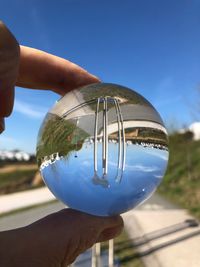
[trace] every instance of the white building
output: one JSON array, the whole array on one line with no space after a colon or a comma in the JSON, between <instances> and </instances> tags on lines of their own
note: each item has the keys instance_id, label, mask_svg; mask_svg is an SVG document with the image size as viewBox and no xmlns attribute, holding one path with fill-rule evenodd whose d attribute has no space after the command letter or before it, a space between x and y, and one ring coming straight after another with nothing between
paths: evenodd
<instances>
[{"instance_id":1,"label":"white building","mask_svg":"<svg viewBox=\"0 0 200 267\"><path fill-rule=\"evenodd\" d=\"M188 130L192 132L193 134L193 139L196 140L200 140L200 122L195 122L191 124L188 128Z\"/></svg>"},{"instance_id":2,"label":"white building","mask_svg":"<svg viewBox=\"0 0 200 267\"><path fill-rule=\"evenodd\" d=\"M14 151L0 150L0 160L10 160L25 161L29 161L31 157L32 156L28 153L23 151Z\"/></svg>"}]
</instances>

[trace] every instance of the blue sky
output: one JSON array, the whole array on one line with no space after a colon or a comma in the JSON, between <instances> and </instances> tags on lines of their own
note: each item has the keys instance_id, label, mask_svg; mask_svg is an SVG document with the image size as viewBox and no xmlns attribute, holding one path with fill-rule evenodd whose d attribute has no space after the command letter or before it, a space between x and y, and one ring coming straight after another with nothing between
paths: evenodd
<instances>
[{"instance_id":1,"label":"blue sky","mask_svg":"<svg viewBox=\"0 0 200 267\"><path fill-rule=\"evenodd\" d=\"M167 125L174 124L178 127L189 124L196 119L191 114L197 102L197 91L200 81L200 0L136 0L62 0L58 1L52 0L1 0L0 17L8 26L21 44L37 48L68 59L80 65L101 78L105 82L117 83L134 89L147 98L158 110ZM0 149L9 149L18 148L34 152L39 127L45 114L59 96L53 93L16 88L16 100L13 113L6 121L6 130L0 137Z\"/></svg>"}]
</instances>

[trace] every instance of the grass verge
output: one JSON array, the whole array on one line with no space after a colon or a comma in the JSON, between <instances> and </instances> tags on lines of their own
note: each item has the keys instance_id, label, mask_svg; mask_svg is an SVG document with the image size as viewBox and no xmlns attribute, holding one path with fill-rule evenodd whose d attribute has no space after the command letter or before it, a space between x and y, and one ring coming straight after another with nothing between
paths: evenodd
<instances>
[{"instance_id":1,"label":"grass verge","mask_svg":"<svg viewBox=\"0 0 200 267\"><path fill-rule=\"evenodd\" d=\"M36 173L37 169L37 168L33 169L17 170L10 172L6 172L0 173L0 195L5 194L14 193L12 192L17 192L34 188L36 188L36 187L32 185L32 182ZM41 186L43 185L42 183Z\"/></svg>"},{"instance_id":2,"label":"grass verge","mask_svg":"<svg viewBox=\"0 0 200 267\"><path fill-rule=\"evenodd\" d=\"M168 167L166 174L158 190L159 193L171 201L190 211L190 213L200 220L200 141L194 141L189 134L175 134L170 137L170 155Z\"/></svg>"}]
</instances>

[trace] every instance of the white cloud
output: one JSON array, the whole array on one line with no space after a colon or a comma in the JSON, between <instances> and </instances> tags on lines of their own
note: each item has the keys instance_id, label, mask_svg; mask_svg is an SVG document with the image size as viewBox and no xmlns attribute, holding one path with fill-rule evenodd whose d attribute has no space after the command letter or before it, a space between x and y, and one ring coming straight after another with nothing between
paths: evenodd
<instances>
[{"instance_id":1,"label":"white cloud","mask_svg":"<svg viewBox=\"0 0 200 267\"><path fill-rule=\"evenodd\" d=\"M91 162L86 160L82 162L82 165L87 167L91 165Z\"/></svg>"},{"instance_id":2,"label":"white cloud","mask_svg":"<svg viewBox=\"0 0 200 267\"><path fill-rule=\"evenodd\" d=\"M14 111L18 112L28 117L32 118L39 119L43 118L47 110L38 106L29 104L22 101L16 100L15 99Z\"/></svg>"},{"instance_id":3,"label":"white cloud","mask_svg":"<svg viewBox=\"0 0 200 267\"><path fill-rule=\"evenodd\" d=\"M136 171L149 172L154 172L159 170L160 169L156 166L152 166L138 165L140 164L136 165L130 165L126 164L126 168L127 168L132 171Z\"/></svg>"},{"instance_id":4,"label":"white cloud","mask_svg":"<svg viewBox=\"0 0 200 267\"><path fill-rule=\"evenodd\" d=\"M162 179L163 177L163 175L154 175L155 178Z\"/></svg>"},{"instance_id":5,"label":"white cloud","mask_svg":"<svg viewBox=\"0 0 200 267\"><path fill-rule=\"evenodd\" d=\"M165 154L163 150L163 154L159 149L158 151L152 150L150 151L146 151L146 153L152 155L161 159L165 161L169 160L168 159L168 156L169 154L166 150Z\"/></svg>"}]
</instances>

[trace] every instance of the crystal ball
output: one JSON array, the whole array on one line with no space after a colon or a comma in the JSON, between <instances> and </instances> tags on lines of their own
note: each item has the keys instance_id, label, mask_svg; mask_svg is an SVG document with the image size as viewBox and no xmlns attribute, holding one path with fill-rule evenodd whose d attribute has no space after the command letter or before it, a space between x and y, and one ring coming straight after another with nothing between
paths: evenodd
<instances>
[{"instance_id":1,"label":"crystal ball","mask_svg":"<svg viewBox=\"0 0 200 267\"><path fill-rule=\"evenodd\" d=\"M45 117L39 132L36 153L39 168L44 181L50 190L55 196L69 207L94 215L107 216L123 213L135 207L151 196L161 182L167 166L168 158L168 138L166 129L160 115L150 103L142 96L133 90L119 85L107 83L98 83L79 88L68 93L57 102Z\"/></svg>"}]
</instances>

